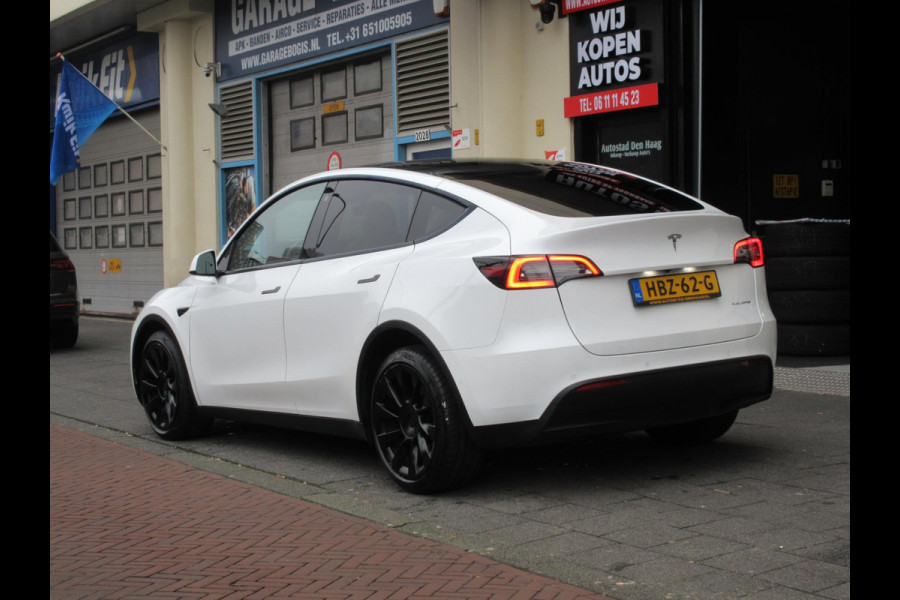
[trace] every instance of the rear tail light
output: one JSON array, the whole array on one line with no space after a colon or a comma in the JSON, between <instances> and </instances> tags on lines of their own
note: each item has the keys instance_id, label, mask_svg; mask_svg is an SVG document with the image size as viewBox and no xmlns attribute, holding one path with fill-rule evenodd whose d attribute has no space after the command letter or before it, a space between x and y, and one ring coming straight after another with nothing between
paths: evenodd
<instances>
[{"instance_id":1,"label":"rear tail light","mask_svg":"<svg viewBox=\"0 0 900 600\"><path fill-rule=\"evenodd\" d=\"M74 265L70 259L55 259L50 261L50 269L62 271L74 271L75 269Z\"/></svg>"},{"instance_id":2,"label":"rear tail light","mask_svg":"<svg viewBox=\"0 0 900 600\"><path fill-rule=\"evenodd\" d=\"M764 259L762 241L756 237L752 237L738 241L734 247L734 262L739 263L743 262L749 264L754 268L764 266Z\"/></svg>"},{"instance_id":3,"label":"rear tail light","mask_svg":"<svg viewBox=\"0 0 900 600\"><path fill-rule=\"evenodd\" d=\"M597 276L602 276L602 272L586 257L574 255L535 255L525 256L476 257L474 261L478 269L488 280L501 289L528 289L556 287L572 279Z\"/></svg>"}]
</instances>

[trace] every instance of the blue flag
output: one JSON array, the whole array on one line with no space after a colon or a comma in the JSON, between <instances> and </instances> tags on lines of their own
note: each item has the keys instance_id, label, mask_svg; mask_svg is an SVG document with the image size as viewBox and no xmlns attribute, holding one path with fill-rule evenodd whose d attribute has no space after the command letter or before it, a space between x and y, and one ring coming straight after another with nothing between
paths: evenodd
<instances>
[{"instance_id":1,"label":"blue flag","mask_svg":"<svg viewBox=\"0 0 900 600\"><path fill-rule=\"evenodd\" d=\"M50 183L55 185L61 175L67 172L78 168L80 163L80 148L101 124L118 106L106 96L75 68L69 62L64 60L62 73L56 107L56 119L50 167Z\"/></svg>"}]
</instances>

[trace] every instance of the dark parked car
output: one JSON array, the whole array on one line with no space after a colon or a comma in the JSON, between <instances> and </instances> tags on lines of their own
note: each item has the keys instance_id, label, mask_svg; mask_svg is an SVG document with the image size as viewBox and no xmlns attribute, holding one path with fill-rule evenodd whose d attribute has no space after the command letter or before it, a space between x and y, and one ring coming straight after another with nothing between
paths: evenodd
<instances>
[{"instance_id":1,"label":"dark parked car","mask_svg":"<svg viewBox=\"0 0 900 600\"><path fill-rule=\"evenodd\" d=\"M79 301L75 267L67 254L59 244L52 233L50 234L50 343L56 347L73 347L78 338L80 305Z\"/></svg>"}]
</instances>

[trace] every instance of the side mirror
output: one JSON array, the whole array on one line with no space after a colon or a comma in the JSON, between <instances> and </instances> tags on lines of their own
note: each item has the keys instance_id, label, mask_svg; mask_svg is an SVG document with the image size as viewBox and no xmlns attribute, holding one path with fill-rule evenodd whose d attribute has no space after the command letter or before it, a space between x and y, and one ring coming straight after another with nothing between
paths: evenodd
<instances>
[{"instance_id":1,"label":"side mirror","mask_svg":"<svg viewBox=\"0 0 900 600\"><path fill-rule=\"evenodd\" d=\"M216 269L215 254L214 250L210 249L196 255L193 259L189 271L191 275L213 276L216 275Z\"/></svg>"}]
</instances>

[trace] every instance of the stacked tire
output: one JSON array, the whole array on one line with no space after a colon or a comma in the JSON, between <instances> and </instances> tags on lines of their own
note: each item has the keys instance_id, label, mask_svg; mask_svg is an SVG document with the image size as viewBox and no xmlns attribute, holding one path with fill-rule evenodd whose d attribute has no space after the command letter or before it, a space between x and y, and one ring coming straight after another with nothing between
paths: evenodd
<instances>
[{"instance_id":1,"label":"stacked tire","mask_svg":"<svg viewBox=\"0 0 900 600\"><path fill-rule=\"evenodd\" d=\"M850 221L758 222L758 234L763 241L769 302L778 323L778 354L788 356L850 356Z\"/></svg>"}]
</instances>

